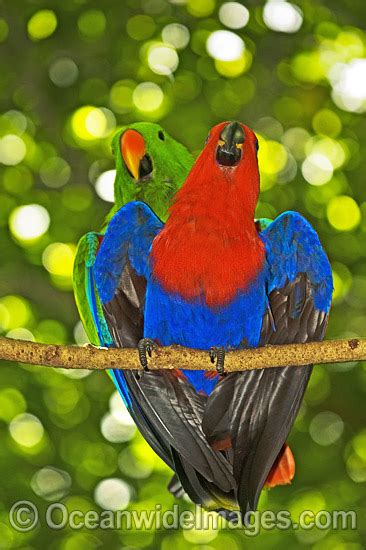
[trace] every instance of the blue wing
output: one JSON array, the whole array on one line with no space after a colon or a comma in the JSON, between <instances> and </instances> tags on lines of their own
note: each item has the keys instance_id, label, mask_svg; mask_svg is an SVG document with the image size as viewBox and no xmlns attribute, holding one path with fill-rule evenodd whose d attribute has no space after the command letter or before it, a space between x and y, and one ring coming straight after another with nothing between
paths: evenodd
<instances>
[{"instance_id":1,"label":"blue wing","mask_svg":"<svg viewBox=\"0 0 366 550\"><path fill-rule=\"evenodd\" d=\"M329 261L316 233L310 224L299 214L295 212L284 212L261 233L261 237L265 244L268 267L268 293L279 288L283 288L288 280L291 284L301 274L305 274L309 282L312 301L315 309L325 313L329 312L333 288L332 273ZM292 315L299 317L299 312L293 311Z\"/></svg>"},{"instance_id":2,"label":"blue wing","mask_svg":"<svg viewBox=\"0 0 366 550\"><path fill-rule=\"evenodd\" d=\"M261 491L269 472L284 444L298 412L311 372L312 366L264 369L230 374L218 384L208 400L203 421L204 432L210 441L219 441L229 437L234 451L233 464L233 473L238 486L238 499L242 512L255 509ZM266 279L268 307L262 321L260 344L281 344L322 340L325 332L333 289L331 267L315 231L307 221L294 211L283 214L262 231L261 236L266 248Z\"/></svg>"},{"instance_id":3,"label":"blue wing","mask_svg":"<svg viewBox=\"0 0 366 550\"><path fill-rule=\"evenodd\" d=\"M127 204L120 209L110 221L95 261L94 270L98 293L102 303L107 303L112 300L120 282L120 278L127 264L130 264L135 273L140 277L148 278L150 273L149 262L149 254L152 241L164 225L161 221L145 203L136 201Z\"/></svg>"},{"instance_id":4,"label":"blue wing","mask_svg":"<svg viewBox=\"0 0 366 550\"><path fill-rule=\"evenodd\" d=\"M132 202L119 209L110 222L89 274L91 298L90 302L92 309L101 302L109 337L103 340L101 335L101 342L108 347L136 347L138 342L143 336L143 311L146 287L146 279L149 269L148 256L152 241L163 225L147 205L141 202ZM160 457L172 467L169 449L156 438L149 423L145 421L139 405L139 397L136 393L135 374L130 371L111 369L110 374L125 404L139 429ZM96 292L97 296L92 295Z\"/></svg>"},{"instance_id":5,"label":"blue wing","mask_svg":"<svg viewBox=\"0 0 366 550\"><path fill-rule=\"evenodd\" d=\"M211 448L203 434L201 424L206 397L197 393L189 382L173 371L126 371L114 370L114 379L122 394L127 393L129 409L142 434L161 458L179 474L179 478L192 499L209 507L217 505L207 485L214 484L213 491L221 495L231 493L234 483L230 467L223 455ZM121 208L111 220L97 254L94 269L95 282L107 324L115 346L136 348L139 340L143 337L145 297L147 282L150 276L149 255L152 242L163 225L147 205L140 202L132 202Z\"/></svg>"}]
</instances>

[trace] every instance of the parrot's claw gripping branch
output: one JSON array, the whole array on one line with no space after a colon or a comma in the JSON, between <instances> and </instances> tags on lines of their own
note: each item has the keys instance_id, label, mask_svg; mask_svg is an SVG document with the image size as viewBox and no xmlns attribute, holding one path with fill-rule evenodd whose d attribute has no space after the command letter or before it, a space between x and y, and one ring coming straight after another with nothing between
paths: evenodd
<instances>
[{"instance_id":1,"label":"parrot's claw gripping branch","mask_svg":"<svg viewBox=\"0 0 366 550\"><path fill-rule=\"evenodd\" d=\"M139 341L138 346L138 351L140 363L144 370L145 371L149 371L148 365L147 354L151 359L152 355L152 350L156 351L157 347L155 343L152 339L146 338L144 338Z\"/></svg>"},{"instance_id":2,"label":"parrot's claw gripping branch","mask_svg":"<svg viewBox=\"0 0 366 550\"><path fill-rule=\"evenodd\" d=\"M225 350L223 347L219 347L213 346L215 347L211 347L209 351L209 356L212 364L214 364L216 360L216 367L217 373L221 376L226 376L226 373L224 372L225 354Z\"/></svg>"}]
</instances>

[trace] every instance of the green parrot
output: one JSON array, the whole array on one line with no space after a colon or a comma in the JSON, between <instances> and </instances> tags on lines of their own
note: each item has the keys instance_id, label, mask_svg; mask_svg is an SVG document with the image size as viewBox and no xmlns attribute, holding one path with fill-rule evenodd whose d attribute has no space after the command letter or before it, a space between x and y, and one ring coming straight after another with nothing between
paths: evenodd
<instances>
[{"instance_id":1,"label":"green parrot","mask_svg":"<svg viewBox=\"0 0 366 550\"><path fill-rule=\"evenodd\" d=\"M108 341L110 338L98 297L94 291L92 268L94 264L97 251L109 221L118 209L128 202L138 200L145 201L164 222L167 217L167 211L173 196L183 183L194 161L193 157L186 148L175 140L160 125L150 122L137 122L119 130L112 140L112 148L116 161L116 176L114 184L115 204L107 216L100 232L89 232L80 239L75 258L73 276L73 284L75 299L84 328L91 343L99 346L98 327ZM96 303L97 319L92 316L90 304Z\"/></svg>"}]
</instances>

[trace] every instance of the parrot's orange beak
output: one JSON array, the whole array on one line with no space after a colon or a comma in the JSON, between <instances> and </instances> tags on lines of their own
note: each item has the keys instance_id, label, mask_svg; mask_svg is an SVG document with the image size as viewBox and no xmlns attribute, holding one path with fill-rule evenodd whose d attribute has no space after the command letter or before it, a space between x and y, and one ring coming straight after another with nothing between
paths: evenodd
<instances>
[{"instance_id":1,"label":"parrot's orange beak","mask_svg":"<svg viewBox=\"0 0 366 550\"><path fill-rule=\"evenodd\" d=\"M132 129L128 129L121 137L120 146L123 159L128 169L136 181L139 179L140 163L146 153L145 141L143 137L140 133Z\"/></svg>"}]
</instances>

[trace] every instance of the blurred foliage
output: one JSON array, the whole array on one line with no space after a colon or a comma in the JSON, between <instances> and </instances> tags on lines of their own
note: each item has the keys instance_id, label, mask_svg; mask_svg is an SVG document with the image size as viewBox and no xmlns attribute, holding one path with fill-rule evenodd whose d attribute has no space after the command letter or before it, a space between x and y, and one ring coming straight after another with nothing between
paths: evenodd
<instances>
[{"instance_id":1,"label":"blurred foliage","mask_svg":"<svg viewBox=\"0 0 366 550\"><path fill-rule=\"evenodd\" d=\"M211 0L105 0L101 2L82 0L2 0L0 22L0 230L0 332L8 336L61 343L85 341L71 293L71 272L76 243L83 233L98 228L111 204L114 163L109 142L117 126L138 120L158 120L172 135L198 153L211 126L221 120L238 118L259 133L262 192L257 216L273 217L289 208L304 214L315 226L329 254L334 269L335 293L328 338L366 336L366 185L366 42L363 30L366 11L364 0L297 0L296 5L281 1L228 3ZM47 503L60 499L72 510L112 508L153 509L156 502L169 509L175 500L165 489L170 473L135 431L109 379L101 373L64 373L36 367L2 364L0 371L0 431L1 439L0 546L6 548L163 548L214 550L229 547L235 550L249 544L253 548L309 547L319 550L362 549L365 535L366 443L364 404L366 395L366 364L316 367L299 417L290 439L298 463L294 484L264 493L260 508L292 510L294 516L301 509L358 510L357 531L267 531L250 540L238 532L91 531L49 530L44 526L23 535L12 530L6 518L12 503L27 498L44 510Z\"/></svg>"}]
</instances>

